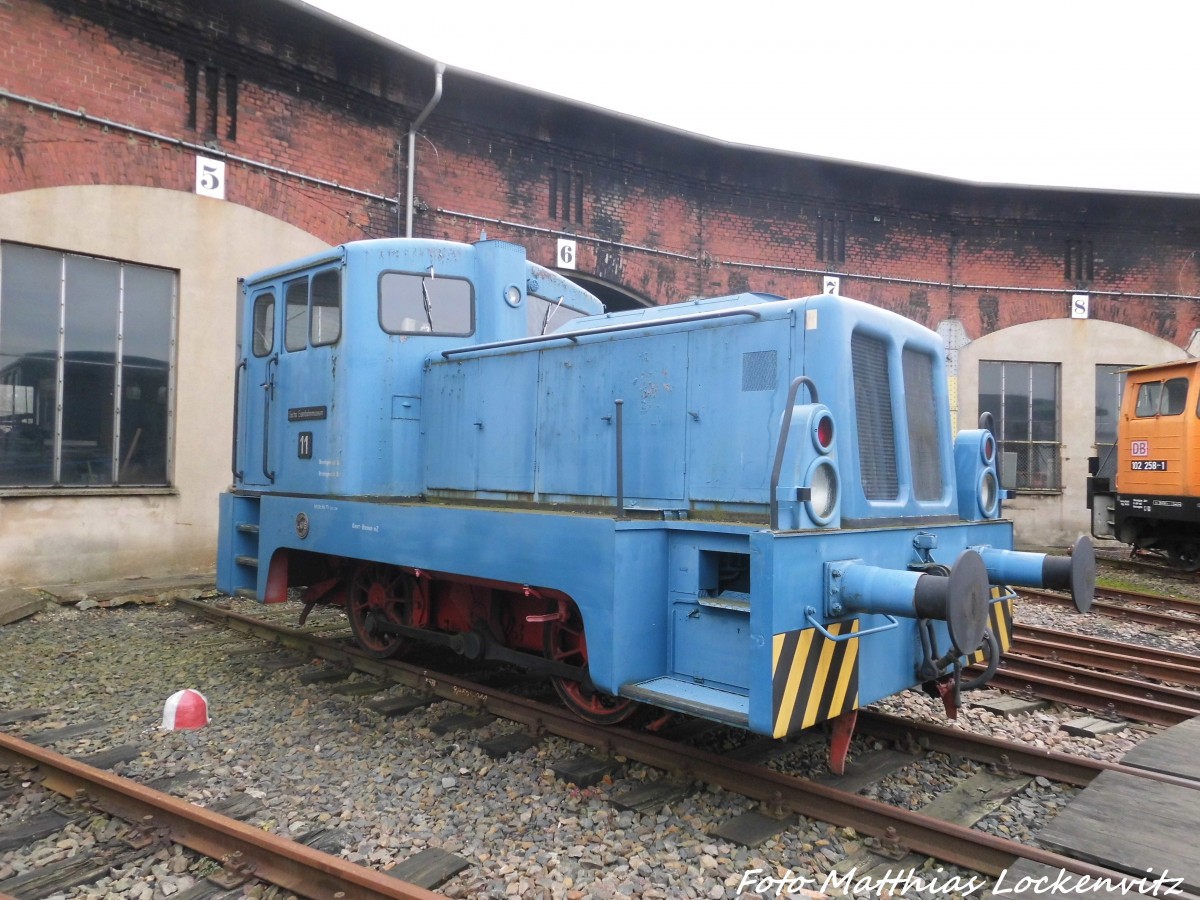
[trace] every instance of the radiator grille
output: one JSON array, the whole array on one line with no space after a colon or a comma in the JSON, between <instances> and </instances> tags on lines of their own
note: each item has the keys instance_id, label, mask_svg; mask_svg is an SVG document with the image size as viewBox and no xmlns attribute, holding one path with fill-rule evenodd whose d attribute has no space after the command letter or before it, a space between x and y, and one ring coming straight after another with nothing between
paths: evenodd
<instances>
[{"instance_id":1,"label":"radiator grille","mask_svg":"<svg viewBox=\"0 0 1200 900\"><path fill-rule=\"evenodd\" d=\"M927 353L906 349L903 354L904 389L910 458L914 496L919 500L939 500L942 495L942 472L933 379L933 359Z\"/></svg>"},{"instance_id":2,"label":"radiator grille","mask_svg":"<svg viewBox=\"0 0 1200 900\"><path fill-rule=\"evenodd\" d=\"M887 347L883 341L857 333L852 336L851 344L861 484L866 498L870 500L895 500L899 493L896 458Z\"/></svg>"}]
</instances>

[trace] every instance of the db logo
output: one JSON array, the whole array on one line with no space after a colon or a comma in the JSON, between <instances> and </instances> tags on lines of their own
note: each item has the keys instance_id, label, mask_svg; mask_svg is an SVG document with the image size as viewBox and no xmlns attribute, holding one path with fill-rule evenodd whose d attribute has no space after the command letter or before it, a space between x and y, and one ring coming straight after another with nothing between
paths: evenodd
<instances>
[{"instance_id":1,"label":"db logo","mask_svg":"<svg viewBox=\"0 0 1200 900\"><path fill-rule=\"evenodd\" d=\"M1136 457L1145 457L1149 455L1149 446L1147 441L1131 441L1131 456Z\"/></svg>"}]
</instances>

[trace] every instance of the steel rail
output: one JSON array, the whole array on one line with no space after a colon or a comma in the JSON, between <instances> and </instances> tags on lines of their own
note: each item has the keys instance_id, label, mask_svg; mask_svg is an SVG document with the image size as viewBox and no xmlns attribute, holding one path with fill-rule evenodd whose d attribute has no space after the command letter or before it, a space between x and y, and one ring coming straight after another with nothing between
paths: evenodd
<instances>
[{"instance_id":1,"label":"steel rail","mask_svg":"<svg viewBox=\"0 0 1200 900\"><path fill-rule=\"evenodd\" d=\"M1022 659L1007 655L1002 659L1000 668L989 682L990 687L1023 695L1036 697L1105 714L1116 714L1132 720L1155 725L1173 726L1196 716L1200 697L1186 705L1145 698L1128 689L1118 690L1075 683L1073 679L1086 671L1068 666L1054 668L1053 664L1028 658ZM1145 689L1147 684L1135 681L1137 688Z\"/></svg>"},{"instance_id":2,"label":"steel rail","mask_svg":"<svg viewBox=\"0 0 1200 900\"><path fill-rule=\"evenodd\" d=\"M1085 666L1134 678L1148 678L1173 684L1196 688L1200 686L1200 658L1173 653L1174 658L1158 659L1149 649L1112 641L1097 641L1084 636L1046 629L1018 625L1014 630L1012 646L1010 652L1018 656L1031 657L1079 666Z\"/></svg>"},{"instance_id":3,"label":"steel rail","mask_svg":"<svg viewBox=\"0 0 1200 900\"><path fill-rule=\"evenodd\" d=\"M1123 604L1142 604L1156 608L1180 612L1194 616L1200 616L1200 604L1193 600L1152 593L1105 587L1101 586L1095 589L1096 598Z\"/></svg>"},{"instance_id":4,"label":"steel rail","mask_svg":"<svg viewBox=\"0 0 1200 900\"><path fill-rule=\"evenodd\" d=\"M1130 643L1125 640L1101 637L1096 635L1071 632L1059 629L1021 623L1016 625L1015 632L1039 640L1066 643L1077 647L1122 654L1131 659L1142 659L1167 663L1174 667L1200 671L1200 655L1148 645Z\"/></svg>"},{"instance_id":5,"label":"steel rail","mask_svg":"<svg viewBox=\"0 0 1200 900\"><path fill-rule=\"evenodd\" d=\"M1200 781L1154 770L1077 756L1048 749L1041 749L959 729L868 710L859 710L858 730L883 738L899 742L914 737L922 749L967 757L976 761L991 764L1004 771L1012 770L1082 787L1088 785L1105 770L1200 791Z\"/></svg>"},{"instance_id":6,"label":"steel rail","mask_svg":"<svg viewBox=\"0 0 1200 900\"><path fill-rule=\"evenodd\" d=\"M1123 697L1159 708L1173 707L1190 716L1200 715L1200 693L1184 688L1154 684L1138 679L1111 673L1095 671L1052 660L1010 655L1001 658L1000 671L1011 675L1030 676L1060 680L1076 688L1091 691L1103 697Z\"/></svg>"},{"instance_id":7,"label":"steel rail","mask_svg":"<svg viewBox=\"0 0 1200 900\"><path fill-rule=\"evenodd\" d=\"M1200 605L1164 598L1182 609L1187 609L1194 614L1181 616L1161 610L1173 608L1157 602L1153 595L1136 595L1132 598L1117 592L1107 592L1107 597L1124 596L1124 603L1105 598L1098 588L1096 597L1089 611L1141 624L1197 627L1200 623ZM1068 596L1025 587L1016 590L1021 598L1075 608L1073 600ZM1138 608L1128 603L1139 603L1151 608Z\"/></svg>"},{"instance_id":8,"label":"steel rail","mask_svg":"<svg viewBox=\"0 0 1200 900\"><path fill-rule=\"evenodd\" d=\"M10 764L37 766L43 786L69 797L80 798L117 817L149 830L164 829L170 840L223 863L227 868L279 886L303 897L351 900L438 900L443 896L208 810L9 735L0 732L0 757Z\"/></svg>"},{"instance_id":9,"label":"steel rail","mask_svg":"<svg viewBox=\"0 0 1200 900\"><path fill-rule=\"evenodd\" d=\"M1146 558L1141 558L1126 556L1115 556L1111 554L1097 551L1097 562L1122 569L1148 573L1186 583L1200 580L1200 573L1172 567L1164 561L1158 562L1152 560L1156 558L1148 554Z\"/></svg>"},{"instance_id":10,"label":"steel rail","mask_svg":"<svg viewBox=\"0 0 1200 900\"><path fill-rule=\"evenodd\" d=\"M842 827L848 827L883 842L996 877L1022 859L1096 879L1129 877L1104 867L896 807L725 756L672 742L660 737L616 727L597 727L582 721L564 709L489 688L485 692L479 684L394 660L380 661L354 648L310 635L300 635L282 627L196 601L178 600L175 604L257 636L307 650L371 675L413 687L423 692L470 706L526 726L535 733L549 733L694 780L723 788L779 809L785 809Z\"/></svg>"}]
</instances>

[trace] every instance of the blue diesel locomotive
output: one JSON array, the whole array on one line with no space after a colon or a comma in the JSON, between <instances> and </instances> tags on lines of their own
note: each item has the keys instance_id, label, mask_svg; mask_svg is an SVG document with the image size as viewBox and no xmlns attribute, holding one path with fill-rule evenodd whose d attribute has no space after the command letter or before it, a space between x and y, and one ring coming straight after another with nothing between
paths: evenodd
<instances>
[{"instance_id":1,"label":"blue diesel locomotive","mask_svg":"<svg viewBox=\"0 0 1200 900\"><path fill-rule=\"evenodd\" d=\"M917 684L942 697L952 715L961 689L984 682L1009 640L1012 584L1070 589L1082 610L1091 601L1095 559L1085 538L1068 558L1012 551L1012 524L1001 518L995 439L984 428L952 435L942 344L935 333L888 311L829 294L791 300L751 293L608 314L594 296L509 243L390 239L351 243L253 276L242 283L232 488L221 497L217 584L223 591L275 603L301 587L303 602L341 604L363 649L382 658L418 638L473 658L509 661L547 675L568 707L593 722L619 722L644 702L781 737L828 720L834 726L833 766L840 769L858 708ZM983 676L962 675L971 661L987 663Z\"/></svg>"}]
</instances>

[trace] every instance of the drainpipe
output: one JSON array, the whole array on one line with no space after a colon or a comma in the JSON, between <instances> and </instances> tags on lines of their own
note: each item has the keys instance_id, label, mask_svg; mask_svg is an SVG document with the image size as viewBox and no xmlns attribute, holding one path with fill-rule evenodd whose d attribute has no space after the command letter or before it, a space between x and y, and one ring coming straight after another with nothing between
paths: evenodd
<instances>
[{"instance_id":1,"label":"drainpipe","mask_svg":"<svg viewBox=\"0 0 1200 900\"><path fill-rule=\"evenodd\" d=\"M414 205L414 183L415 149L416 135L421 125L433 110L440 100L442 93L445 64L438 61L435 65L436 82L434 94L409 129L407 136L407 181L405 223L405 237L412 237L412 225Z\"/></svg>"}]
</instances>

